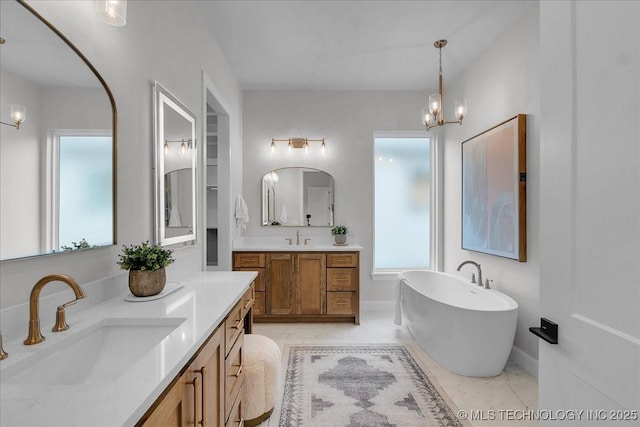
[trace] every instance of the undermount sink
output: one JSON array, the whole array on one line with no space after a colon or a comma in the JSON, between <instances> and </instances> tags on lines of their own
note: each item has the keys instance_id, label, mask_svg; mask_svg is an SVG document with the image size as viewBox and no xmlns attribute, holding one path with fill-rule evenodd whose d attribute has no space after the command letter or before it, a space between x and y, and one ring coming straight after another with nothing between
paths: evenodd
<instances>
[{"instance_id":1,"label":"undermount sink","mask_svg":"<svg viewBox=\"0 0 640 427\"><path fill-rule=\"evenodd\" d=\"M7 384L40 385L72 385L111 381L119 377L133 364L162 341L186 319L182 318L108 318L101 321L60 341L49 347L43 348L32 356L28 357L3 371L3 382Z\"/></svg>"},{"instance_id":2,"label":"undermount sink","mask_svg":"<svg viewBox=\"0 0 640 427\"><path fill-rule=\"evenodd\" d=\"M278 247L284 249L297 250L301 250L312 249L316 246L314 245L308 245L310 244L304 245L297 245L291 244L293 245L284 244L286 245L282 245Z\"/></svg>"}]
</instances>

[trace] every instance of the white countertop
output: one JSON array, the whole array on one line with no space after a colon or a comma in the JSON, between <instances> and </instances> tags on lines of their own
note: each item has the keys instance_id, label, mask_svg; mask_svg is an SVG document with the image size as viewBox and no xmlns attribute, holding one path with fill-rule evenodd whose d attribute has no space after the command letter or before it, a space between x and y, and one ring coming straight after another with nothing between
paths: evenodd
<instances>
[{"instance_id":1,"label":"white countertop","mask_svg":"<svg viewBox=\"0 0 640 427\"><path fill-rule=\"evenodd\" d=\"M245 251L292 252L339 252L362 251L364 248L356 243L349 242L345 245L335 245L332 239L320 237L313 237L307 245L304 245L304 237L299 238L301 244L295 244L295 234L292 239L292 244L288 245L286 237L245 237L234 240L233 245L233 251Z\"/></svg>"},{"instance_id":2,"label":"white countertop","mask_svg":"<svg viewBox=\"0 0 640 427\"><path fill-rule=\"evenodd\" d=\"M238 301L256 276L256 272L200 272L180 279L186 286L162 299L142 302L125 302L122 295L67 317L70 329L59 333L51 333L50 327L41 327L46 340L40 344L29 346L22 345L22 339L7 343L3 346L10 356L0 363L0 423L3 427L18 426L83 426L130 426L137 422L176 376ZM6 384L4 378L13 367L28 358L40 360L43 353L70 338L72 334L81 332L103 320L116 318L138 319L159 318L184 318L183 322L155 347L137 360L131 360L125 373L109 383L103 383L50 386L15 384ZM122 346L132 345L127 342L122 342Z\"/></svg>"}]
</instances>

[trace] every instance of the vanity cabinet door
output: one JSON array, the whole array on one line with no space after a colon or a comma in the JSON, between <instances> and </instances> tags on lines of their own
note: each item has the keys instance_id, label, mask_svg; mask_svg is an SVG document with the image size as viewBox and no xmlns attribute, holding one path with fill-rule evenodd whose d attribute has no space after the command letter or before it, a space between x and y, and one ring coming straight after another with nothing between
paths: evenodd
<instances>
[{"instance_id":1,"label":"vanity cabinet door","mask_svg":"<svg viewBox=\"0 0 640 427\"><path fill-rule=\"evenodd\" d=\"M326 314L325 304L326 284L326 255L322 253L303 253L295 255L295 273L297 296L297 314Z\"/></svg>"},{"instance_id":2,"label":"vanity cabinet door","mask_svg":"<svg viewBox=\"0 0 640 427\"><path fill-rule=\"evenodd\" d=\"M225 372L224 337L224 328L218 327L214 333L202 349L192 364L190 369L195 375L199 375L200 379L199 396L197 400L201 405L196 425L207 426L221 426L224 422L224 413L225 395L224 386Z\"/></svg>"},{"instance_id":3,"label":"vanity cabinet door","mask_svg":"<svg viewBox=\"0 0 640 427\"><path fill-rule=\"evenodd\" d=\"M194 425L194 412L196 403L195 398L196 387L198 384L197 376L194 376L192 372L187 371L166 391L164 396L155 407L155 408L148 418L137 425L145 427L181 427L190 425Z\"/></svg>"},{"instance_id":4,"label":"vanity cabinet door","mask_svg":"<svg viewBox=\"0 0 640 427\"><path fill-rule=\"evenodd\" d=\"M295 310L295 294L294 271L294 255L290 253L268 253L266 264L266 313L269 315L287 315L294 314Z\"/></svg>"}]
</instances>

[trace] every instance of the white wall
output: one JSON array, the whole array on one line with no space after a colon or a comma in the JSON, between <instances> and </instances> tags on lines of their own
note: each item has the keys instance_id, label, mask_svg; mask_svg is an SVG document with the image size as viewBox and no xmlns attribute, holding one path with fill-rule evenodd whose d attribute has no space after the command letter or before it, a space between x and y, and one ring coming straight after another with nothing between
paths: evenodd
<instances>
[{"instance_id":1,"label":"white wall","mask_svg":"<svg viewBox=\"0 0 640 427\"><path fill-rule=\"evenodd\" d=\"M454 99L466 97L468 102L468 115L462 126L452 126L445 128L445 173L444 182L445 206L444 267L446 272L455 273L458 265L464 260L471 259L481 264L484 277L494 280L492 287L514 298L519 304L518 322L515 345L536 360L539 348L537 338L528 331L528 327L539 325L539 206L540 202L539 121L539 47L538 13L529 15L498 39L455 81L445 83L445 100L451 105ZM461 249L461 142L519 113L527 113L527 263L520 263L516 261ZM465 277L474 270L463 266Z\"/></svg>"},{"instance_id":2,"label":"white wall","mask_svg":"<svg viewBox=\"0 0 640 427\"><path fill-rule=\"evenodd\" d=\"M85 54L106 80L114 93L118 110L118 246L71 254L67 254L4 262L0 271L0 309L27 301L32 286L39 278L52 273L67 273L82 283L121 274L116 263L121 244L137 243L153 239L153 193L152 148L153 126L152 88L156 79L196 113L198 124L202 118L202 72L206 73L230 110L231 142L231 195L239 191L241 185L240 118L240 93L237 82L216 42L201 19L198 2L137 1L128 3L128 21L125 27L111 27L101 22L95 15L93 1L29 1L32 5L69 38ZM202 241L195 245L175 252L176 261L168 270L168 277L174 277L184 270L200 270L203 264ZM45 294L65 288L59 284L52 284L45 289ZM198 223L204 224L201 216Z\"/></svg>"},{"instance_id":3,"label":"white wall","mask_svg":"<svg viewBox=\"0 0 640 427\"><path fill-rule=\"evenodd\" d=\"M40 87L4 69L0 81L0 120L10 124L10 104L20 104L26 106L26 118L19 130L9 126L0 125L0 188L2 199L0 206L0 259L29 255L39 252L41 247L40 232L40 163L41 149L40 140L42 119L40 105L42 98L42 91Z\"/></svg>"},{"instance_id":4,"label":"white wall","mask_svg":"<svg viewBox=\"0 0 640 427\"><path fill-rule=\"evenodd\" d=\"M365 301L378 300L393 301L393 281L371 281L373 251L373 131L421 131L420 115L427 91L400 92L346 91L269 91L247 90L243 93L243 118L244 178L243 193L249 209L250 220L246 232L248 236L295 236L295 230L299 229L303 237L330 237L329 227L312 228L260 227L261 208L260 181L263 174L274 169L289 166L304 166L324 170L335 178L335 224L344 224L350 229L350 237L355 236L364 248L361 254L361 299ZM310 155L305 158L299 152L287 159L285 142L278 145L279 157L270 157L270 138L286 139L291 137L325 138L327 149L326 159L322 159L317 148L313 146Z\"/></svg>"}]
</instances>

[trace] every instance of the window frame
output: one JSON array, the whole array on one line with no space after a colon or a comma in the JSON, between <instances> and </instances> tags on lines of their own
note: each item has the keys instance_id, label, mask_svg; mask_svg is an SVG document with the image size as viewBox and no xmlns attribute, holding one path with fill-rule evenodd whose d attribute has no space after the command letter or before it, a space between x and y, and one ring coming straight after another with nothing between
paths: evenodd
<instances>
[{"instance_id":1,"label":"window frame","mask_svg":"<svg viewBox=\"0 0 640 427\"><path fill-rule=\"evenodd\" d=\"M443 214L443 161L441 141L437 133L427 133L423 131L374 131L372 138L372 160L373 164L372 173L373 184L372 225L373 246L371 263L372 267L371 275L373 280L394 280L398 273L409 270L429 270L442 271L442 259L444 230L441 226ZM376 217L375 213L376 195L376 156L375 143L377 138L430 138L430 166L432 183L430 221L430 247L429 266L425 267L405 268L376 268L375 264L376 242L375 235Z\"/></svg>"},{"instance_id":2,"label":"window frame","mask_svg":"<svg viewBox=\"0 0 640 427\"><path fill-rule=\"evenodd\" d=\"M59 177L60 167L60 138L65 137L108 137L113 138L113 134L111 129L53 129L48 132L46 153L44 169L45 189L42 200L45 207L44 223L42 227L44 247L44 252L59 252L59 233L60 181ZM115 150L112 150L112 157L116 156ZM115 185L111 191L115 192ZM115 216L115 208L113 214Z\"/></svg>"}]
</instances>

